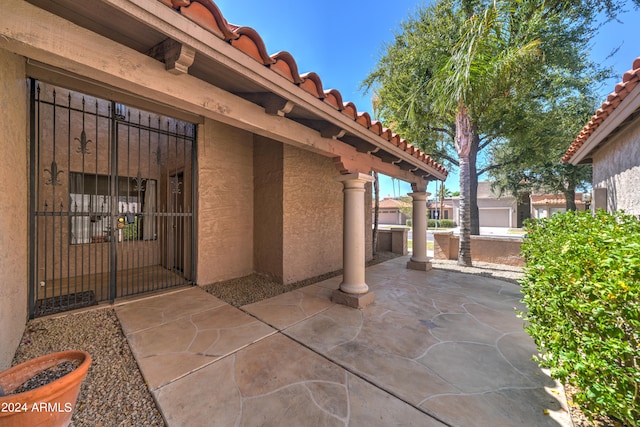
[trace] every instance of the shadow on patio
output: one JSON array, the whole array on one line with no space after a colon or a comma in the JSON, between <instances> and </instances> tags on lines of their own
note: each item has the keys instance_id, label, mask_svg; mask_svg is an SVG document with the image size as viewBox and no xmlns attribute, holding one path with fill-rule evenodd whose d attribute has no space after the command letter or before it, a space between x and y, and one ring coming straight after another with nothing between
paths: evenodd
<instances>
[{"instance_id":1,"label":"shadow on patio","mask_svg":"<svg viewBox=\"0 0 640 427\"><path fill-rule=\"evenodd\" d=\"M405 269L406 256L367 268L367 282L376 294L376 302L362 311L331 303L330 296L342 279L338 277L236 309L196 287L120 305L116 310L138 364L169 425L337 425L362 426L411 425L422 426L572 426L562 389L530 360L536 349L513 310L521 306L518 286L504 281L435 268L427 273Z\"/></svg>"}]
</instances>

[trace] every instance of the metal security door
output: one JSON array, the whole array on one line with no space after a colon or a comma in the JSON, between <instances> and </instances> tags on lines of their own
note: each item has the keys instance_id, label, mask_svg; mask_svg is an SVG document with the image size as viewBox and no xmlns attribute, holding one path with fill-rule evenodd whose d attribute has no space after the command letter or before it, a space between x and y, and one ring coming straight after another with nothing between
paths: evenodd
<instances>
[{"instance_id":1,"label":"metal security door","mask_svg":"<svg viewBox=\"0 0 640 427\"><path fill-rule=\"evenodd\" d=\"M67 310L140 293L191 283L194 230L192 193L193 167L195 163L195 125L33 80L31 84L31 208L30 313L32 317ZM178 170L183 180L177 186L173 181ZM181 266L176 265L176 254L180 254Z\"/></svg>"}]
</instances>

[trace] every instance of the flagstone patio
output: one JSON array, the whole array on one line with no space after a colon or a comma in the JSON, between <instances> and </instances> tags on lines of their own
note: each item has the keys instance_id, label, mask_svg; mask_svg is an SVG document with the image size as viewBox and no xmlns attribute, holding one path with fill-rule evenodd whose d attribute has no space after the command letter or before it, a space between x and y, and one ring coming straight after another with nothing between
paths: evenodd
<instances>
[{"instance_id":1,"label":"flagstone patio","mask_svg":"<svg viewBox=\"0 0 640 427\"><path fill-rule=\"evenodd\" d=\"M242 425L377 426L400 425L431 426L572 426L562 389L538 368L531 358L537 349L513 309L522 308L518 286L501 280L434 268L428 272L406 270L406 256L367 268L365 281L376 294L376 302L362 310L331 303L330 294L341 283L338 277L237 309L196 287L122 304L115 309L141 370L169 425Z\"/></svg>"}]
</instances>

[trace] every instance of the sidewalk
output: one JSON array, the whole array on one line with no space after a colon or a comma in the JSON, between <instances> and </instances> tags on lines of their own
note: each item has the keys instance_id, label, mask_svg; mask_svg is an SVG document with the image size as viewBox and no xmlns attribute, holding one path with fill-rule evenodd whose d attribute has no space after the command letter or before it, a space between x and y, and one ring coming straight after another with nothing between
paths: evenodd
<instances>
[{"instance_id":1,"label":"sidewalk","mask_svg":"<svg viewBox=\"0 0 640 427\"><path fill-rule=\"evenodd\" d=\"M405 269L406 256L367 268L367 282L376 294L376 302L362 311L331 303L329 294L341 283L338 277L237 309L196 287L120 305L116 310L131 347L146 380L169 426L295 425L300 426L377 426L404 425L427 426L572 426L562 389L541 371L531 359L536 347L512 309L520 306L518 285L490 278L437 269L425 273Z\"/></svg>"}]
</instances>

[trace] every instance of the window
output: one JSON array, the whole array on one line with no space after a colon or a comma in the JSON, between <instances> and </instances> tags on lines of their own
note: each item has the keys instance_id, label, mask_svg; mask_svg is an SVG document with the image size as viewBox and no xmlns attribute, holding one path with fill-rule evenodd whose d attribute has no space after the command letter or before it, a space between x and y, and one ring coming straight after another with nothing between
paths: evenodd
<instances>
[{"instance_id":1,"label":"window","mask_svg":"<svg viewBox=\"0 0 640 427\"><path fill-rule=\"evenodd\" d=\"M156 181L149 179L122 177L112 178L108 176L82 173L70 173L70 238L70 244L102 243L108 241L114 236L120 241L143 240L152 240L156 238L154 215L156 211ZM116 196L119 220L125 226L114 233L111 232L110 204L112 199L110 196L112 179L116 179Z\"/></svg>"}]
</instances>

